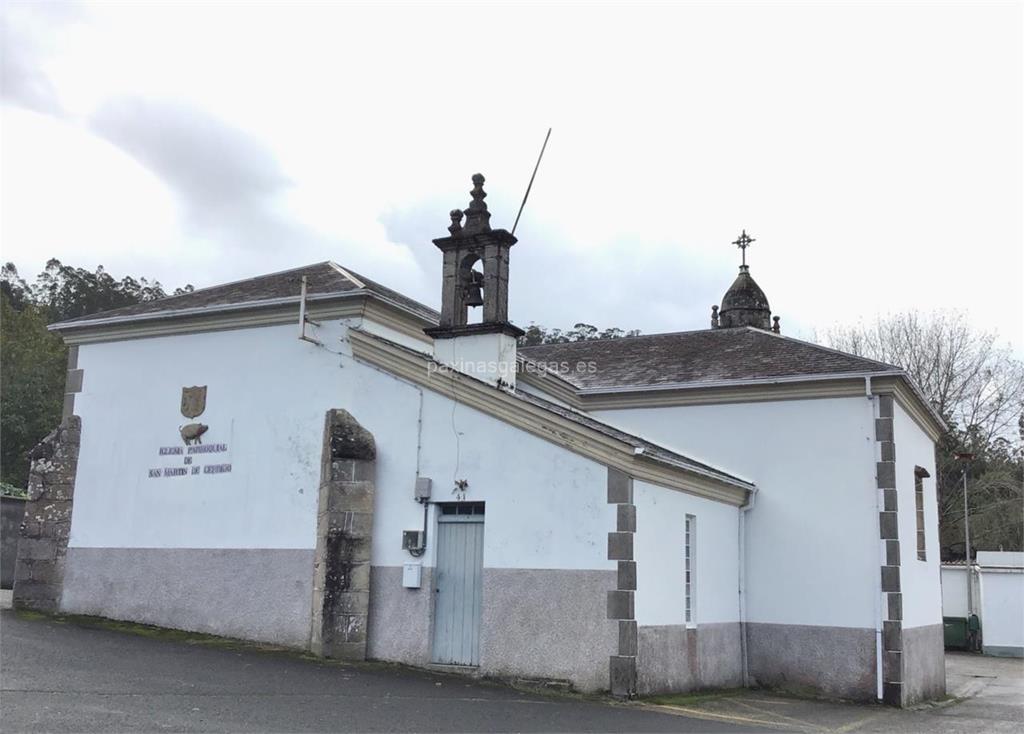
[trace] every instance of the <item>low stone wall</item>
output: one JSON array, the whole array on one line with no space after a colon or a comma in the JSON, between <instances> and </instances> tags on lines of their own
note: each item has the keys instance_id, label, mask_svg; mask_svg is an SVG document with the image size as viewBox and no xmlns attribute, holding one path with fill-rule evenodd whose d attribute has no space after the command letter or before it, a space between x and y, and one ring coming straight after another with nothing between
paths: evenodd
<instances>
[{"instance_id":1,"label":"low stone wall","mask_svg":"<svg viewBox=\"0 0 1024 734\"><path fill-rule=\"evenodd\" d=\"M14 606L52 613L59 611L63 582L65 559L70 532L74 490L81 435L81 419L71 414L29 453L31 464L28 487L28 498L18 546L13 595Z\"/></svg>"},{"instance_id":2,"label":"low stone wall","mask_svg":"<svg viewBox=\"0 0 1024 734\"><path fill-rule=\"evenodd\" d=\"M13 587L18 544L20 533L20 528L24 515L26 503L26 499L4 496L0 496L0 588L9 589Z\"/></svg>"}]
</instances>

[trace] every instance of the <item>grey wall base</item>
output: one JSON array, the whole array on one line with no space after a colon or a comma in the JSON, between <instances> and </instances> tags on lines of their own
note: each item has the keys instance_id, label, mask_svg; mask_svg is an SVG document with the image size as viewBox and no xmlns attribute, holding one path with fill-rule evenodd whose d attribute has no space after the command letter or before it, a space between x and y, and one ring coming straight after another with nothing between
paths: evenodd
<instances>
[{"instance_id":1,"label":"grey wall base","mask_svg":"<svg viewBox=\"0 0 1024 734\"><path fill-rule=\"evenodd\" d=\"M877 701L875 629L755 623L747 623L749 673L753 684L802 693L810 693L852 700Z\"/></svg>"},{"instance_id":2,"label":"grey wall base","mask_svg":"<svg viewBox=\"0 0 1024 734\"><path fill-rule=\"evenodd\" d=\"M909 706L923 701L942 699L946 694L946 683L944 637L944 628L942 624L902 629L902 653L904 669L902 706Z\"/></svg>"},{"instance_id":3,"label":"grey wall base","mask_svg":"<svg viewBox=\"0 0 1024 734\"><path fill-rule=\"evenodd\" d=\"M688 691L706 688L735 687L742 685L742 668L739 623L701 624L696 629L679 625L638 627L637 690L640 695Z\"/></svg>"},{"instance_id":4,"label":"grey wall base","mask_svg":"<svg viewBox=\"0 0 1024 734\"><path fill-rule=\"evenodd\" d=\"M483 604L481 638L481 671L503 677L536 677L570 681L577 690L591 692L609 689L609 652L618 646L618 624L606 618L606 594L616 586L617 571L484 568L483 580Z\"/></svg>"},{"instance_id":5,"label":"grey wall base","mask_svg":"<svg viewBox=\"0 0 1024 734\"><path fill-rule=\"evenodd\" d=\"M1024 647L1016 646L991 646L983 645L982 650L983 654L998 657L1024 658Z\"/></svg>"},{"instance_id":6,"label":"grey wall base","mask_svg":"<svg viewBox=\"0 0 1024 734\"><path fill-rule=\"evenodd\" d=\"M422 568L421 589L409 589L402 586L402 567L372 566L371 572L368 625L367 658L423 666L430 664L432 629L433 578L431 567Z\"/></svg>"},{"instance_id":7,"label":"grey wall base","mask_svg":"<svg viewBox=\"0 0 1024 734\"><path fill-rule=\"evenodd\" d=\"M618 642L617 623L605 618L606 593L616 585L616 571L484 568L479 673L508 678L538 678L568 681L578 690L590 692L608 689L608 650L614 650ZM403 589L401 567L372 567L367 652L368 658L419 665L430 664L433 616L432 569L424 567L421 589Z\"/></svg>"},{"instance_id":8,"label":"grey wall base","mask_svg":"<svg viewBox=\"0 0 1024 734\"><path fill-rule=\"evenodd\" d=\"M70 547L67 552L61 612L83 614L302 648L308 647L311 614L313 549L198 549L90 548Z\"/></svg>"}]
</instances>

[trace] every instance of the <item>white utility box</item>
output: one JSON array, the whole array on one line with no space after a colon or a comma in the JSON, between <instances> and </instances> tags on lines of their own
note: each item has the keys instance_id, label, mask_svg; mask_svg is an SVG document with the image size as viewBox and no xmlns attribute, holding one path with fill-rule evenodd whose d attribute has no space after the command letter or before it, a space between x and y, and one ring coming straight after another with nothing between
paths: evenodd
<instances>
[{"instance_id":1,"label":"white utility box","mask_svg":"<svg viewBox=\"0 0 1024 734\"><path fill-rule=\"evenodd\" d=\"M422 564L418 562L407 562L403 564L403 571L402 584L404 588L421 588Z\"/></svg>"}]
</instances>

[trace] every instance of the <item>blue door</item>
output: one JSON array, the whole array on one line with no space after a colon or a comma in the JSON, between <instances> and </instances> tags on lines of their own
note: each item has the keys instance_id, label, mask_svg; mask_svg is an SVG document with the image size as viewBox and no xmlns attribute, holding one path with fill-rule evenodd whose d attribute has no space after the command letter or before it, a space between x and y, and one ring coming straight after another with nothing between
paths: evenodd
<instances>
[{"instance_id":1,"label":"blue door","mask_svg":"<svg viewBox=\"0 0 1024 734\"><path fill-rule=\"evenodd\" d=\"M476 666L480 663L479 646L482 592L483 535L484 525L483 503L459 503L439 506L437 544L437 557L434 578L435 599L434 618L433 662L441 664Z\"/></svg>"}]
</instances>

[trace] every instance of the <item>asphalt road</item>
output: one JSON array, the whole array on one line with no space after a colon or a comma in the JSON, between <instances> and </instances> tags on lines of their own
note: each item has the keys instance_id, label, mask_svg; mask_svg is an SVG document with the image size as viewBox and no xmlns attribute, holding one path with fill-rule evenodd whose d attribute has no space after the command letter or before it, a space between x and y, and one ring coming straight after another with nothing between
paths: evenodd
<instances>
[{"instance_id":1,"label":"asphalt road","mask_svg":"<svg viewBox=\"0 0 1024 734\"><path fill-rule=\"evenodd\" d=\"M507 687L387 666L342 666L250 649L225 649L41 619L23 619L6 610L0 614L0 729L5 732L145 732L168 731L193 732L512 732L726 732L768 731L725 721L713 721L579 699L528 694Z\"/></svg>"}]
</instances>

